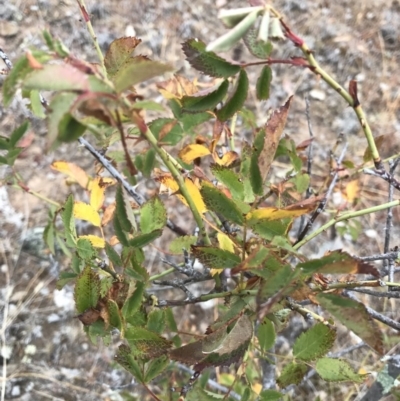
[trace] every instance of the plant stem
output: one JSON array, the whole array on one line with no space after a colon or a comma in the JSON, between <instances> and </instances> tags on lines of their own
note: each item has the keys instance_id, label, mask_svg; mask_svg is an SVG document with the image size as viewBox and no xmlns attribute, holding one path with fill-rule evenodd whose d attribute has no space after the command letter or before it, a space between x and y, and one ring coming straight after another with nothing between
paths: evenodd
<instances>
[{"instance_id":1,"label":"plant stem","mask_svg":"<svg viewBox=\"0 0 400 401\"><path fill-rule=\"evenodd\" d=\"M297 243L293 246L293 249L296 250L314 238L319 235L330 227L339 222L351 219L357 217L373 213L387 209L393 207L400 205L400 200L396 200L391 202L390 202L369 208L353 212L346 212L334 218L306 237L301 241Z\"/></svg>"},{"instance_id":2,"label":"plant stem","mask_svg":"<svg viewBox=\"0 0 400 401\"><path fill-rule=\"evenodd\" d=\"M171 268L166 270L161 273L154 275L149 278L149 281L152 281L157 280L167 275L176 271L176 269L175 268Z\"/></svg>"},{"instance_id":3,"label":"plant stem","mask_svg":"<svg viewBox=\"0 0 400 401\"><path fill-rule=\"evenodd\" d=\"M104 57L101 50L98 42L97 37L94 31L87 8L87 7L84 0L77 0L77 2L81 11L83 17L86 23L88 31L92 39L100 64L103 73L105 78L107 78L107 71L104 62Z\"/></svg>"}]
</instances>

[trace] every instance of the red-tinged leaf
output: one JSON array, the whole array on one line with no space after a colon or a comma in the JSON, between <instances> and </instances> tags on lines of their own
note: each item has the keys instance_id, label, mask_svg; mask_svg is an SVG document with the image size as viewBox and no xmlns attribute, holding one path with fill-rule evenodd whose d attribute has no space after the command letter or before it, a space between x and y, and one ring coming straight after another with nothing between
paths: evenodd
<instances>
[{"instance_id":1,"label":"red-tinged leaf","mask_svg":"<svg viewBox=\"0 0 400 401\"><path fill-rule=\"evenodd\" d=\"M359 302L333 294L320 293L316 297L319 304L349 329L359 336L363 341L380 354L383 354L383 335L377 324L368 313L365 306Z\"/></svg>"},{"instance_id":2,"label":"red-tinged leaf","mask_svg":"<svg viewBox=\"0 0 400 401\"><path fill-rule=\"evenodd\" d=\"M108 49L104 59L104 63L108 74L110 78L115 75L123 64L129 59L136 48L141 42L141 39L134 37L123 37L115 40L111 43Z\"/></svg>"},{"instance_id":3,"label":"red-tinged leaf","mask_svg":"<svg viewBox=\"0 0 400 401\"><path fill-rule=\"evenodd\" d=\"M225 121L232 117L236 112L242 108L244 104L247 97L249 82L248 77L246 72L243 68L240 72L238 79L237 84L235 91L231 97L221 109L216 112L219 121Z\"/></svg>"},{"instance_id":4,"label":"red-tinged leaf","mask_svg":"<svg viewBox=\"0 0 400 401\"><path fill-rule=\"evenodd\" d=\"M260 135L264 136L263 148L259 151L258 160L258 166L260 173L262 182L264 183L269 172L272 163L281 137L286 124L287 117L290 105L293 97L291 95L284 105L275 110L270 117Z\"/></svg>"},{"instance_id":5,"label":"red-tinged leaf","mask_svg":"<svg viewBox=\"0 0 400 401\"><path fill-rule=\"evenodd\" d=\"M313 142L314 138L314 137L310 138L309 138L303 141L296 146L296 150L302 151L304 150Z\"/></svg>"},{"instance_id":6,"label":"red-tinged leaf","mask_svg":"<svg viewBox=\"0 0 400 401\"><path fill-rule=\"evenodd\" d=\"M190 39L183 43L182 48L187 58L187 61L196 69L210 76L220 78L227 78L236 74L240 71L240 66L232 64L217 55L213 52L207 52L205 43L197 39Z\"/></svg>"},{"instance_id":7,"label":"red-tinged leaf","mask_svg":"<svg viewBox=\"0 0 400 401\"><path fill-rule=\"evenodd\" d=\"M357 92L357 81L355 80L350 80L349 85L349 93L353 100L353 105L352 105L354 108L360 105Z\"/></svg>"},{"instance_id":8,"label":"red-tinged leaf","mask_svg":"<svg viewBox=\"0 0 400 401\"><path fill-rule=\"evenodd\" d=\"M64 64L47 64L41 69L32 72L24 79L24 87L27 89L31 89L55 91L86 91L90 90L90 84L88 79L88 75L70 65Z\"/></svg>"},{"instance_id":9,"label":"red-tinged leaf","mask_svg":"<svg viewBox=\"0 0 400 401\"><path fill-rule=\"evenodd\" d=\"M297 265L297 267L302 269L305 274L312 274L316 273L325 274L370 274L376 277L380 277L378 270L373 265L352 256L347 253L340 250L330 252L320 259L311 260Z\"/></svg>"},{"instance_id":10,"label":"red-tinged leaf","mask_svg":"<svg viewBox=\"0 0 400 401\"><path fill-rule=\"evenodd\" d=\"M308 62L305 58L299 57L292 57L290 58L291 60L293 65L301 67L310 67L309 63Z\"/></svg>"}]
</instances>

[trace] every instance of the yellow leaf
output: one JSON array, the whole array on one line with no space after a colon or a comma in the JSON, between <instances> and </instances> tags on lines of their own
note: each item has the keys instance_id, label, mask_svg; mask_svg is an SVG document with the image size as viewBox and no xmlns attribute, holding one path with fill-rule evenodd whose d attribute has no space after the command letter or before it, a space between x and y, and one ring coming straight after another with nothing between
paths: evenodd
<instances>
[{"instance_id":1,"label":"yellow leaf","mask_svg":"<svg viewBox=\"0 0 400 401\"><path fill-rule=\"evenodd\" d=\"M235 253L234 247L234 243L233 242L226 234L219 232L218 234L217 232L217 237L219 245L219 247L223 250L230 251L228 252Z\"/></svg>"},{"instance_id":2,"label":"yellow leaf","mask_svg":"<svg viewBox=\"0 0 400 401\"><path fill-rule=\"evenodd\" d=\"M100 225L101 221L100 216L96 210L90 205L83 202L76 201L74 204L74 210L73 210L75 218L87 221L91 223L95 226L100 227Z\"/></svg>"},{"instance_id":3,"label":"yellow leaf","mask_svg":"<svg viewBox=\"0 0 400 401\"><path fill-rule=\"evenodd\" d=\"M219 157L215 152L213 155L214 160L218 165L228 166L236 160L237 160L239 156L238 155L235 151L227 151L220 159Z\"/></svg>"},{"instance_id":4,"label":"yellow leaf","mask_svg":"<svg viewBox=\"0 0 400 401\"><path fill-rule=\"evenodd\" d=\"M91 177L87 175L85 171L81 168L75 164L63 161L56 161L51 164L51 168L55 170L65 174L75 180L79 185L85 189L88 188L88 185L91 179Z\"/></svg>"},{"instance_id":5,"label":"yellow leaf","mask_svg":"<svg viewBox=\"0 0 400 401\"><path fill-rule=\"evenodd\" d=\"M300 216L307 213L309 211L308 208L290 209L291 210L285 209L279 209L271 207L266 208L262 208L247 214L246 217L247 220L261 220L259 219L268 220L277 220L285 218L292 218Z\"/></svg>"},{"instance_id":6,"label":"yellow leaf","mask_svg":"<svg viewBox=\"0 0 400 401\"><path fill-rule=\"evenodd\" d=\"M211 270L210 268L210 273L212 277L215 276L215 275L220 273L223 272L224 269L212 268Z\"/></svg>"},{"instance_id":7,"label":"yellow leaf","mask_svg":"<svg viewBox=\"0 0 400 401\"><path fill-rule=\"evenodd\" d=\"M114 235L115 236L112 236L109 242L111 246L113 246L117 244L119 244L119 242L118 238Z\"/></svg>"},{"instance_id":8,"label":"yellow leaf","mask_svg":"<svg viewBox=\"0 0 400 401\"><path fill-rule=\"evenodd\" d=\"M96 177L96 179L92 181L90 188L91 192L90 193L90 204L93 208L95 210L99 210L103 204L105 196L104 195L106 187L103 185L101 185L102 179L101 177Z\"/></svg>"},{"instance_id":9,"label":"yellow leaf","mask_svg":"<svg viewBox=\"0 0 400 401\"><path fill-rule=\"evenodd\" d=\"M351 181L346 185L346 192L345 196L348 202L352 203L357 199L359 198L360 187L359 184L359 179Z\"/></svg>"},{"instance_id":10,"label":"yellow leaf","mask_svg":"<svg viewBox=\"0 0 400 401\"><path fill-rule=\"evenodd\" d=\"M210 154L210 150L206 147L204 145L198 144L190 144L185 147L180 151L178 155L180 159L186 163L191 163L194 159L205 156Z\"/></svg>"},{"instance_id":11,"label":"yellow leaf","mask_svg":"<svg viewBox=\"0 0 400 401\"><path fill-rule=\"evenodd\" d=\"M161 184L160 189L160 193L164 193L168 192L170 195L174 194L187 206L189 206L185 198L177 192L179 191L179 186L170 173L160 173L154 178ZM199 190L195 183L189 178L185 178L185 184L187 188L189 193L195 204L197 209L201 213L206 213L207 209Z\"/></svg>"},{"instance_id":12,"label":"yellow leaf","mask_svg":"<svg viewBox=\"0 0 400 401\"><path fill-rule=\"evenodd\" d=\"M99 248L104 248L105 246L105 241L103 238L93 235L84 235L78 237L81 238L89 240L94 247Z\"/></svg>"}]
</instances>

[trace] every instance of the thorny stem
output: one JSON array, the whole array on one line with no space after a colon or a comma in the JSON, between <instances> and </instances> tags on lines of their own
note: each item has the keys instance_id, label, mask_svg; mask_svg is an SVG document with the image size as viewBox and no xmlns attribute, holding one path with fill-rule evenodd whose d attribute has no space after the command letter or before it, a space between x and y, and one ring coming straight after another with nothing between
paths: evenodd
<instances>
[{"instance_id":1,"label":"thorny stem","mask_svg":"<svg viewBox=\"0 0 400 401\"><path fill-rule=\"evenodd\" d=\"M296 250L314 238L319 235L330 227L341 221L345 221L357 217L385 210L389 208L394 207L400 205L400 200L396 200L391 202L383 204L369 208L357 211L347 212L340 214L336 217L332 219L299 242L294 245L292 249Z\"/></svg>"}]
</instances>

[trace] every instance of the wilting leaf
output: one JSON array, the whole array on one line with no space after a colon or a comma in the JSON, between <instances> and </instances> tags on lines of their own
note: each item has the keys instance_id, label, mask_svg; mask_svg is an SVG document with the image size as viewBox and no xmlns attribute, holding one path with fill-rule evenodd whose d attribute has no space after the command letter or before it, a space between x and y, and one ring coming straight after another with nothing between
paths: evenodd
<instances>
[{"instance_id":1,"label":"wilting leaf","mask_svg":"<svg viewBox=\"0 0 400 401\"><path fill-rule=\"evenodd\" d=\"M358 383L362 383L365 379L367 375L357 374L349 364L346 360L329 358L325 357L317 361L315 369L321 378L329 382L337 382L350 381Z\"/></svg>"},{"instance_id":2,"label":"wilting leaf","mask_svg":"<svg viewBox=\"0 0 400 401\"><path fill-rule=\"evenodd\" d=\"M244 219L243 214L234 201L230 199L221 191L210 184L205 182L203 182L200 192L206 205L208 209L213 211L219 214L226 219L242 226Z\"/></svg>"},{"instance_id":3,"label":"wilting leaf","mask_svg":"<svg viewBox=\"0 0 400 401\"><path fill-rule=\"evenodd\" d=\"M272 71L270 67L268 66L264 66L258 79L257 78L256 90L256 94L258 99L261 100L266 100L269 98L270 90L270 86L272 78Z\"/></svg>"},{"instance_id":4,"label":"wilting leaf","mask_svg":"<svg viewBox=\"0 0 400 401\"><path fill-rule=\"evenodd\" d=\"M137 56L128 59L118 70L112 79L114 83L116 91L119 93L151 78L164 74L165 72L172 71L172 67L159 62L150 60L143 56Z\"/></svg>"},{"instance_id":5,"label":"wilting leaf","mask_svg":"<svg viewBox=\"0 0 400 401\"><path fill-rule=\"evenodd\" d=\"M305 362L313 361L325 355L333 346L336 336L336 331L332 328L322 323L317 323L312 327L297 338L293 347L293 356Z\"/></svg>"},{"instance_id":6,"label":"wilting leaf","mask_svg":"<svg viewBox=\"0 0 400 401\"><path fill-rule=\"evenodd\" d=\"M74 217L78 219L84 220L89 222L95 226L100 227L101 220L98 212L90 205L83 202L75 201L74 206Z\"/></svg>"},{"instance_id":7,"label":"wilting leaf","mask_svg":"<svg viewBox=\"0 0 400 401\"><path fill-rule=\"evenodd\" d=\"M191 113L196 113L208 111L212 111L225 97L226 94L229 87L229 82L225 79L219 86L218 88L210 92L208 89L205 94L201 94L205 91L198 92L194 95L190 96L183 96L181 100L182 110Z\"/></svg>"},{"instance_id":8,"label":"wilting leaf","mask_svg":"<svg viewBox=\"0 0 400 401\"><path fill-rule=\"evenodd\" d=\"M125 337L129 344L132 348L132 352L141 358L154 358L165 354L172 345L171 341L167 340L159 335L143 327L131 327L126 330Z\"/></svg>"},{"instance_id":9,"label":"wilting leaf","mask_svg":"<svg viewBox=\"0 0 400 401\"><path fill-rule=\"evenodd\" d=\"M244 104L247 97L248 88L249 84L248 77L246 72L243 68L240 72L237 82L237 85L235 91L231 97L221 109L216 112L217 117L219 121L225 121L232 117L236 112L242 108Z\"/></svg>"},{"instance_id":10,"label":"wilting leaf","mask_svg":"<svg viewBox=\"0 0 400 401\"><path fill-rule=\"evenodd\" d=\"M135 354L132 353L130 348L126 345L120 345L117 353L115 357L116 362L119 364L136 378L140 382L144 382L144 378L142 369L139 365L139 363L136 359Z\"/></svg>"},{"instance_id":11,"label":"wilting leaf","mask_svg":"<svg viewBox=\"0 0 400 401\"><path fill-rule=\"evenodd\" d=\"M268 207L266 208L261 208L247 214L245 219L251 224L255 224L259 221L265 220L270 221L278 220L288 218L293 218L298 217L309 212L309 209L305 207L297 209L292 208L290 209L280 209L272 207Z\"/></svg>"},{"instance_id":12,"label":"wilting leaf","mask_svg":"<svg viewBox=\"0 0 400 401\"><path fill-rule=\"evenodd\" d=\"M198 90L195 84L191 81L185 77L178 75L174 75L174 77L167 81L157 83L156 85L162 95L167 99L180 99L184 96L191 96L195 94Z\"/></svg>"},{"instance_id":13,"label":"wilting leaf","mask_svg":"<svg viewBox=\"0 0 400 401\"><path fill-rule=\"evenodd\" d=\"M317 273L324 274L371 274L377 277L381 277L378 271L375 267L368 263L352 256L347 253L340 250L337 250L329 253L320 259L310 260L306 262L300 263L297 267L302 269L306 275Z\"/></svg>"},{"instance_id":14,"label":"wilting leaf","mask_svg":"<svg viewBox=\"0 0 400 401\"><path fill-rule=\"evenodd\" d=\"M100 281L98 275L92 270L90 266L86 266L82 272L78 277L76 283L74 291L74 297L76 305L76 308L79 313L82 313L88 309L95 308L98 302L100 295Z\"/></svg>"},{"instance_id":15,"label":"wilting leaf","mask_svg":"<svg viewBox=\"0 0 400 401\"><path fill-rule=\"evenodd\" d=\"M247 7L231 9L221 9L218 14L218 18L222 21L227 28L233 28L252 12L257 11L261 11L265 8L261 7Z\"/></svg>"},{"instance_id":16,"label":"wilting leaf","mask_svg":"<svg viewBox=\"0 0 400 401\"><path fill-rule=\"evenodd\" d=\"M248 346L253 335L253 324L245 314L238 318L230 332L226 333L228 328L224 327L206 336L202 339L171 351L169 353L171 359L190 365L194 365L194 371L200 371L209 366L227 366L237 361L242 357Z\"/></svg>"},{"instance_id":17,"label":"wilting leaf","mask_svg":"<svg viewBox=\"0 0 400 401\"><path fill-rule=\"evenodd\" d=\"M74 179L82 188L87 189L90 179L91 179L83 169L73 163L62 161L56 161L51 164L51 168L57 171L61 172Z\"/></svg>"},{"instance_id":18,"label":"wilting leaf","mask_svg":"<svg viewBox=\"0 0 400 401\"><path fill-rule=\"evenodd\" d=\"M351 330L367 343L372 348L380 354L383 354L383 348L382 333L375 321L371 318L363 304L359 302L333 294L319 293L316 298L320 305L330 313L344 325Z\"/></svg>"},{"instance_id":19,"label":"wilting leaf","mask_svg":"<svg viewBox=\"0 0 400 401\"><path fill-rule=\"evenodd\" d=\"M115 40L111 43L104 58L104 62L107 72L110 77L114 76L124 64L128 60L131 58L133 52L137 46L141 43L140 39L133 37L123 37Z\"/></svg>"},{"instance_id":20,"label":"wilting leaf","mask_svg":"<svg viewBox=\"0 0 400 401\"><path fill-rule=\"evenodd\" d=\"M153 197L141 206L140 213L140 225L142 233L146 234L158 229L161 229L165 227L167 220L167 213L164 205L161 200L157 197Z\"/></svg>"},{"instance_id":21,"label":"wilting leaf","mask_svg":"<svg viewBox=\"0 0 400 401\"><path fill-rule=\"evenodd\" d=\"M209 149L203 145L199 144L190 144L186 146L179 152L178 157L184 162L188 164L192 163L196 158L200 158L204 156L208 155L211 153Z\"/></svg>"},{"instance_id":22,"label":"wilting leaf","mask_svg":"<svg viewBox=\"0 0 400 401\"><path fill-rule=\"evenodd\" d=\"M234 27L226 33L209 44L207 45L206 50L209 51L223 52L228 51L243 37L256 20L259 12L260 11L256 10L250 13L244 18Z\"/></svg>"},{"instance_id":23,"label":"wilting leaf","mask_svg":"<svg viewBox=\"0 0 400 401\"><path fill-rule=\"evenodd\" d=\"M158 118L150 123L149 127L154 135L158 141L161 141L170 145L174 145L178 143L182 138L184 134L182 127L177 120L169 118ZM192 118L195 115L190 115ZM185 115L189 116L188 114Z\"/></svg>"},{"instance_id":24,"label":"wilting leaf","mask_svg":"<svg viewBox=\"0 0 400 401\"><path fill-rule=\"evenodd\" d=\"M257 163L261 178L262 183L264 183L269 172L272 163L274 159L277 148L285 126L290 105L293 97L291 95L285 104L274 111L264 127L257 136L261 138L259 141L262 146L259 150L258 147L253 157L257 157Z\"/></svg>"},{"instance_id":25,"label":"wilting leaf","mask_svg":"<svg viewBox=\"0 0 400 401\"><path fill-rule=\"evenodd\" d=\"M227 78L236 74L240 71L240 66L232 64L212 52L206 52L206 45L201 41L197 39L190 39L183 43L182 48L187 58L187 60L192 66L194 68L210 76L220 78Z\"/></svg>"},{"instance_id":26,"label":"wilting leaf","mask_svg":"<svg viewBox=\"0 0 400 401\"><path fill-rule=\"evenodd\" d=\"M233 253L219 248L214 247L198 246L192 246L191 248L194 257L198 258L200 262L204 264L210 268L233 268L241 262L241 258Z\"/></svg>"},{"instance_id":27,"label":"wilting leaf","mask_svg":"<svg viewBox=\"0 0 400 401\"><path fill-rule=\"evenodd\" d=\"M190 246L196 244L196 243L198 239L196 236L180 236L182 237L178 237L171 241L169 249L171 253L176 254L182 254L184 249L188 251L190 250Z\"/></svg>"},{"instance_id":28,"label":"wilting leaf","mask_svg":"<svg viewBox=\"0 0 400 401\"><path fill-rule=\"evenodd\" d=\"M305 364L292 362L286 365L283 370L281 374L277 380L277 384L282 388L284 388L292 384L299 384L304 377L305 373L307 372L308 368Z\"/></svg>"}]
</instances>

